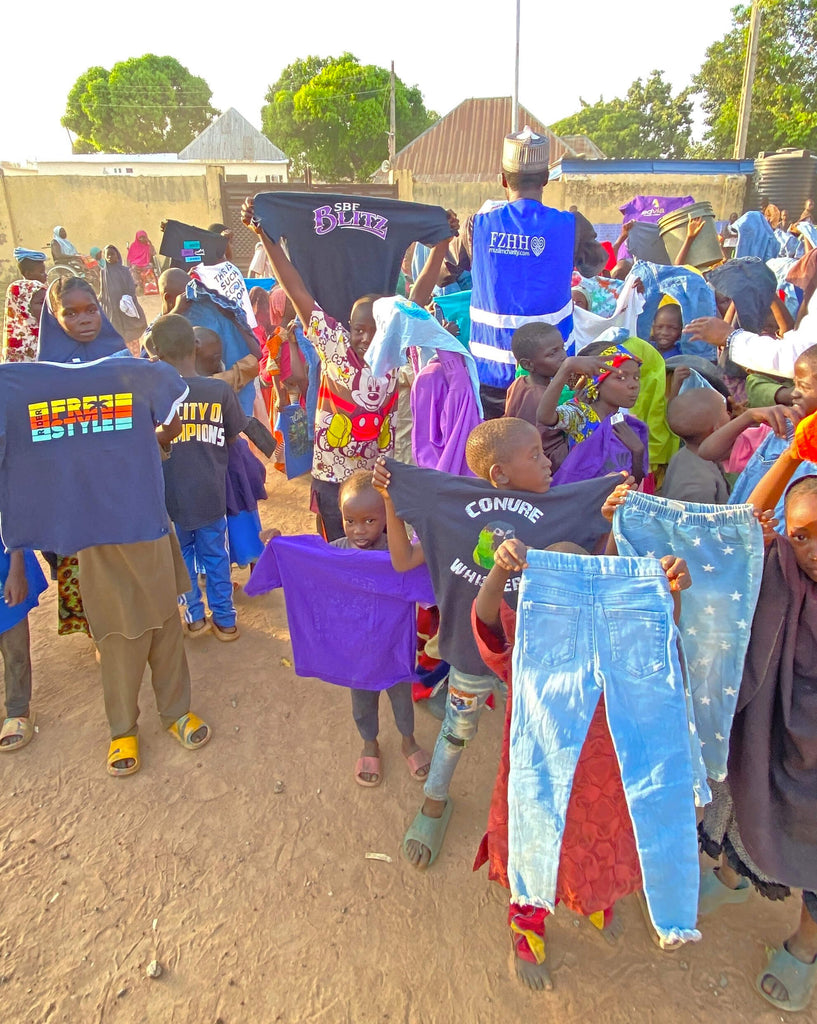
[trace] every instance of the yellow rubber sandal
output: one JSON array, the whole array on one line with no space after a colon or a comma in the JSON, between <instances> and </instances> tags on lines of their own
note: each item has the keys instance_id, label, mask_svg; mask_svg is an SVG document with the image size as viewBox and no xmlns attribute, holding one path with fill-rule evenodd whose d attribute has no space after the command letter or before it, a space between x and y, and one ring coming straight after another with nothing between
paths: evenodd
<instances>
[{"instance_id":1,"label":"yellow rubber sandal","mask_svg":"<svg viewBox=\"0 0 817 1024\"><path fill-rule=\"evenodd\" d=\"M107 760L107 770L110 775L116 777L122 777L134 774L140 769L138 736L125 736L111 740ZM128 767L116 767L117 762L131 759L134 763Z\"/></svg>"},{"instance_id":2,"label":"yellow rubber sandal","mask_svg":"<svg viewBox=\"0 0 817 1024\"><path fill-rule=\"evenodd\" d=\"M172 735L187 749L193 750L198 749L211 740L212 730L208 725L194 713L189 712L182 716L168 728L168 732ZM200 728L205 728L207 731L203 739L194 742L191 738Z\"/></svg>"}]
</instances>

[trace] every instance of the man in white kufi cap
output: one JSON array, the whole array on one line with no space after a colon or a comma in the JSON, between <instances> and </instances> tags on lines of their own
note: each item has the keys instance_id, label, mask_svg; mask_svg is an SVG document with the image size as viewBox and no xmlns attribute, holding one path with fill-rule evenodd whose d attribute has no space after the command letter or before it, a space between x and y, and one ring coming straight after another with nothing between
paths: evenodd
<instances>
[{"instance_id":1,"label":"man in white kufi cap","mask_svg":"<svg viewBox=\"0 0 817 1024\"><path fill-rule=\"evenodd\" d=\"M579 214L558 211L542 204L542 192L547 183L550 150L549 139L526 126L521 131L505 136L502 155L502 183L508 202L486 205L473 219L472 251L471 352L476 359L486 416L502 414L505 392L515 377L516 364L510 348L514 330L527 323L538 321L557 326L568 346L572 327L571 277L575 264L588 276L596 274L607 258L587 220Z\"/></svg>"}]
</instances>

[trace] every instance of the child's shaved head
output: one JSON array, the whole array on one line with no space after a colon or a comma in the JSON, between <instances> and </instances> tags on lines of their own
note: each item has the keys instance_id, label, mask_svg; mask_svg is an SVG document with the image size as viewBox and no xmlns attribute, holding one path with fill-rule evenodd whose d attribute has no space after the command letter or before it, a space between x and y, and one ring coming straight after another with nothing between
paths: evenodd
<instances>
[{"instance_id":1,"label":"child's shaved head","mask_svg":"<svg viewBox=\"0 0 817 1024\"><path fill-rule=\"evenodd\" d=\"M467 465L475 475L490 481L490 470L493 465L506 462L521 444L529 443L532 436L539 438L538 430L526 420L514 417L504 417L497 419L487 420L474 427L467 440L465 452Z\"/></svg>"},{"instance_id":2,"label":"child's shaved head","mask_svg":"<svg viewBox=\"0 0 817 1024\"><path fill-rule=\"evenodd\" d=\"M371 470L360 469L355 471L340 484L338 495L338 504L341 508L344 501L348 498L370 491L378 493L373 486Z\"/></svg>"},{"instance_id":3,"label":"child's shaved head","mask_svg":"<svg viewBox=\"0 0 817 1024\"><path fill-rule=\"evenodd\" d=\"M806 365L813 374L817 375L817 344L808 348L799 355L796 362Z\"/></svg>"},{"instance_id":4,"label":"child's shaved head","mask_svg":"<svg viewBox=\"0 0 817 1024\"><path fill-rule=\"evenodd\" d=\"M532 360L542 345L547 342L555 342L563 346L562 335L557 327L541 322L533 322L522 326L514 332L511 343L512 353L519 364L523 360Z\"/></svg>"},{"instance_id":5,"label":"child's shaved head","mask_svg":"<svg viewBox=\"0 0 817 1024\"><path fill-rule=\"evenodd\" d=\"M674 398L669 404L667 412L667 421L670 429L685 441L698 443L707 437L723 423L725 414L725 402L721 395L710 388L693 388Z\"/></svg>"}]
</instances>

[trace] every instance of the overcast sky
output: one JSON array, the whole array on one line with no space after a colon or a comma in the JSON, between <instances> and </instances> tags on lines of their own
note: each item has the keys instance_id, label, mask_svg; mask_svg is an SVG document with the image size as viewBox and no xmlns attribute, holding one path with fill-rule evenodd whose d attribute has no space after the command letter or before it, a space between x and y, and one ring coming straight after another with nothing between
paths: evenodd
<instances>
[{"instance_id":1,"label":"overcast sky","mask_svg":"<svg viewBox=\"0 0 817 1024\"><path fill-rule=\"evenodd\" d=\"M27 9L15 2L6 15L0 99L0 160L48 159L70 154L70 142L60 122L69 88L90 65L106 66L148 52L172 56L209 83L217 109L236 108L258 127L266 90L287 64L306 55L336 56L347 49L364 62L387 66L392 59L401 80L421 88L427 106L442 115L467 98L512 94L516 0L466 4L426 0L378 5L372 0L306 0L279 6L269 2L231 5L213 0L74 5L61 0L40 0ZM729 29L734 0L686 0L682 5L662 0L648 4L594 0L556 4L522 0L522 37L520 55L520 101L547 124L578 110L580 96L589 101L623 95L633 80L661 68L677 90L683 87L702 64L706 47Z\"/></svg>"}]
</instances>

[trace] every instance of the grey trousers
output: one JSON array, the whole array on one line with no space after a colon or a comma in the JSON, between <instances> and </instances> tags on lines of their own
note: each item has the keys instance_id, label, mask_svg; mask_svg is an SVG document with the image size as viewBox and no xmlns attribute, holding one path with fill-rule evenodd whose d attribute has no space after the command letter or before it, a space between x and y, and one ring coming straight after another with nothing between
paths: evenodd
<instances>
[{"instance_id":1,"label":"grey trousers","mask_svg":"<svg viewBox=\"0 0 817 1024\"><path fill-rule=\"evenodd\" d=\"M353 716L361 737L365 741L372 741L377 738L379 730L378 706L381 691L372 691L352 688L351 693ZM412 736L414 729L414 715L411 682L400 682L386 690L391 702L396 725L402 736Z\"/></svg>"},{"instance_id":2,"label":"grey trousers","mask_svg":"<svg viewBox=\"0 0 817 1024\"><path fill-rule=\"evenodd\" d=\"M3 655L5 691L6 715L10 718L29 716L32 687L32 676L30 654L29 618L25 617L13 627L0 635L0 651Z\"/></svg>"}]
</instances>

